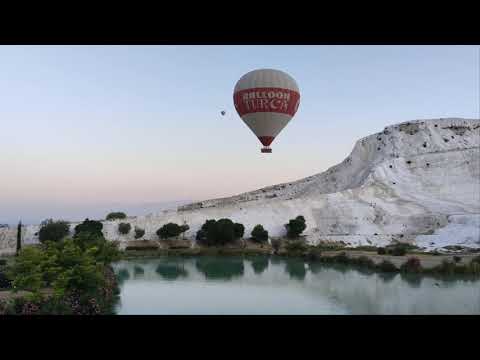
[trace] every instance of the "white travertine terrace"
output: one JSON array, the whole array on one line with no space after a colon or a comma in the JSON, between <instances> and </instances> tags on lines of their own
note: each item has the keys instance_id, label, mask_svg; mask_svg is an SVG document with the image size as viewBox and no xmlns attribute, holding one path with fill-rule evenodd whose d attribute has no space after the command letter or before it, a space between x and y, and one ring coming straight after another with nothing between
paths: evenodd
<instances>
[{"instance_id":1,"label":"white travertine terrace","mask_svg":"<svg viewBox=\"0 0 480 360\"><path fill-rule=\"evenodd\" d=\"M194 239L196 232L206 219L230 218L245 225L247 236L256 224L262 224L272 236L281 236L285 234L284 224L298 215L303 215L307 223L306 235L308 241L314 244L320 241L342 241L348 245L385 245L395 240L413 243L430 250L449 245L457 245L480 248L480 119L445 118L446 119L416 120L386 127L383 131L358 140L351 154L341 163L321 173L293 182L276 185L226 198L207 200L155 214L130 218L127 221L146 230L145 238L156 238L155 231L166 222L189 223L190 229L185 236ZM16 237L16 228L0 228L0 254L14 252ZM104 221L104 235L111 240L119 240L123 245L134 237L133 231L127 235L120 235L117 230L119 221ZM25 227L23 237L25 243L39 242L35 234L38 230L39 225Z\"/></svg>"}]
</instances>

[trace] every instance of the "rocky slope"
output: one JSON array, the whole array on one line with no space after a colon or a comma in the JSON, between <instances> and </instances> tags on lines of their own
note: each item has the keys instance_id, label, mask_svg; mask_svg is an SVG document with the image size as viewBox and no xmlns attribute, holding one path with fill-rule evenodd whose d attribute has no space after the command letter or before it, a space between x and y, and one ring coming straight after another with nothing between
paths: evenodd
<instances>
[{"instance_id":1,"label":"rocky slope","mask_svg":"<svg viewBox=\"0 0 480 360\"><path fill-rule=\"evenodd\" d=\"M387 127L382 131L359 140L350 155L341 163L321 173L290 183L279 184L228 198L214 199L191 204L157 214L133 218L127 221L146 230L145 238L154 238L156 229L167 222L188 223L191 227L185 236L194 238L196 231L206 219L228 217L245 225L247 235L255 225L260 223L268 230L271 236L282 236L285 231L283 226L289 219L301 214L307 219L306 236L311 243L322 241L342 241L349 245L385 245L395 240L415 243L430 250L449 245L457 245L480 248L480 119L447 118L411 121ZM124 242L133 239L133 233L126 236L120 236L117 231L118 221L104 222L104 231L107 238ZM11 234L14 230L0 229L0 253L14 247L15 237ZM25 240L30 243L36 242L37 225L25 228Z\"/></svg>"}]
</instances>

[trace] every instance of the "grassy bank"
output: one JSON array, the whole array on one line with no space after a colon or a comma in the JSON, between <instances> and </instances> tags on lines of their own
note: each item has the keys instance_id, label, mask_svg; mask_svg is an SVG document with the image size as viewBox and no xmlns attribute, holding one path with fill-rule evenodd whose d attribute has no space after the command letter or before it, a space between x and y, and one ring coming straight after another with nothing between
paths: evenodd
<instances>
[{"instance_id":1,"label":"grassy bank","mask_svg":"<svg viewBox=\"0 0 480 360\"><path fill-rule=\"evenodd\" d=\"M473 253L467 253L459 255L446 255L422 252L414 246L409 246L404 244L391 246L384 251L372 246L365 246L353 248L348 248L337 245L321 245L315 246L307 245L303 240L284 240L275 249L269 244L260 244L247 241L241 244L219 247L206 247L198 246L176 249L162 248L146 250L127 250L123 252L122 259L151 258L162 256L212 256L216 255L235 256L270 255L288 258L301 258L307 261L328 264L344 264L371 271L380 272L427 274L467 275L480 276L480 255ZM397 250L397 246L403 247Z\"/></svg>"}]
</instances>

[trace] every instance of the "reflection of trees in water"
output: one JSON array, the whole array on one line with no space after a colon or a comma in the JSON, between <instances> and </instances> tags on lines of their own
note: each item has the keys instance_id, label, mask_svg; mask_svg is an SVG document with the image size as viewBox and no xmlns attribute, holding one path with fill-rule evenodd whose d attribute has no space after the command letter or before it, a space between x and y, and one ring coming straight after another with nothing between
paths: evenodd
<instances>
[{"instance_id":1,"label":"reflection of trees in water","mask_svg":"<svg viewBox=\"0 0 480 360\"><path fill-rule=\"evenodd\" d=\"M422 280L422 276L417 274L407 273L400 273L401 279L406 282L412 287L415 288L419 288L421 284Z\"/></svg>"},{"instance_id":2,"label":"reflection of trees in water","mask_svg":"<svg viewBox=\"0 0 480 360\"><path fill-rule=\"evenodd\" d=\"M175 263L171 264L166 264L162 263L158 265L156 269L156 273L160 275L163 278L169 280L174 280L180 277L184 277L188 276L188 272L184 269L183 264L177 264Z\"/></svg>"},{"instance_id":3,"label":"reflection of trees in water","mask_svg":"<svg viewBox=\"0 0 480 360\"><path fill-rule=\"evenodd\" d=\"M130 279L130 275L129 271L125 268L121 268L118 272L117 274L117 278L119 285L123 285L123 284L126 280Z\"/></svg>"},{"instance_id":4,"label":"reflection of trees in water","mask_svg":"<svg viewBox=\"0 0 480 360\"><path fill-rule=\"evenodd\" d=\"M306 273L305 265L303 261L302 260L294 259L286 259L285 262L286 264L285 269L288 274L289 274L290 278L296 278L294 279L304 280Z\"/></svg>"},{"instance_id":5,"label":"reflection of trees in water","mask_svg":"<svg viewBox=\"0 0 480 360\"><path fill-rule=\"evenodd\" d=\"M144 274L144 270L143 267L139 266L140 265L135 265L134 268L134 276L139 276Z\"/></svg>"},{"instance_id":6,"label":"reflection of trees in water","mask_svg":"<svg viewBox=\"0 0 480 360\"><path fill-rule=\"evenodd\" d=\"M277 265L282 263L283 261L281 257L277 256L272 256L270 260L271 264L273 265Z\"/></svg>"},{"instance_id":7,"label":"reflection of trees in water","mask_svg":"<svg viewBox=\"0 0 480 360\"><path fill-rule=\"evenodd\" d=\"M375 270L371 268L364 266L358 266L354 269L359 273L365 275L373 275L375 272Z\"/></svg>"},{"instance_id":8,"label":"reflection of trees in water","mask_svg":"<svg viewBox=\"0 0 480 360\"><path fill-rule=\"evenodd\" d=\"M268 267L269 265L269 261L268 257L262 256L255 256L249 259L251 263L253 270L255 274L260 274L264 272Z\"/></svg>"},{"instance_id":9,"label":"reflection of trees in water","mask_svg":"<svg viewBox=\"0 0 480 360\"><path fill-rule=\"evenodd\" d=\"M388 283L392 281L397 275L397 273L393 272L382 272L378 274L378 278L382 280L384 283Z\"/></svg>"},{"instance_id":10,"label":"reflection of trees in water","mask_svg":"<svg viewBox=\"0 0 480 360\"><path fill-rule=\"evenodd\" d=\"M455 287L457 285L461 282L472 283L474 283L478 281L478 276L468 275L455 275L435 274L429 274L428 276L432 279L438 284L445 288Z\"/></svg>"},{"instance_id":11,"label":"reflection of trees in water","mask_svg":"<svg viewBox=\"0 0 480 360\"><path fill-rule=\"evenodd\" d=\"M318 274L322 272L324 270L334 270L342 273L343 274L349 271L352 271L352 268L347 265L343 264L333 263L323 263L319 261L310 261L309 264L308 262L310 271L314 274Z\"/></svg>"},{"instance_id":12,"label":"reflection of trees in water","mask_svg":"<svg viewBox=\"0 0 480 360\"><path fill-rule=\"evenodd\" d=\"M203 273L207 279L230 279L234 277L242 276L244 273L244 266L243 259L239 258L218 258L204 257L200 257L195 261L196 268L199 272Z\"/></svg>"},{"instance_id":13,"label":"reflection of trees in water","mask_svg":"<svg viewBox=\"0 0 480 360\"><path fill-rule=\"evenodd\" d=\"M325 265L317 261L312 261L308 263L308 267L310 271L314 274L318 274L322 272L323 269L324 271Z\"/></svg>"}]
</instances>

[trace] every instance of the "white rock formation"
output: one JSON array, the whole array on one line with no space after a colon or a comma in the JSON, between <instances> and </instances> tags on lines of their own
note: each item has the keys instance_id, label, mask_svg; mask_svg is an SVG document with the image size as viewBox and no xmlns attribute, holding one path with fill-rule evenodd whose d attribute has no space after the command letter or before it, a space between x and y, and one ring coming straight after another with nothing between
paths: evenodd
<instances>
[{"instance_id":1,"label":"white rock formation","mask_svg":"<svg viewBox=\"0 0 480 360\"><path fill-rule=\"evenodd\" d=\"M450 245L480 248L480 119L447 118L411 121L386 127L383 131L358 140L350 155L341 163L321 173L293 182L276 185L231 197L202 201L157 214L127 219L133 225L146 229L145 238L156 238L155 231L166 222L187 223L191 226L185 237L194 238L196 232L206 220L227 217L244 224L248 235L256 224L262 224L272 236L281 236L285 234L284 224L298 215L303 215L307 223L306 236L311 243L322 241L342 241L349 245L386 245L394 240L415 243L430 250ZM104 232L107 239L125 242L133 239L133 231L125 236L119 234L117 230L119 221L104 221ZM0 228L0 252L11 251L15 243L14 231ZM29 243L35 243L38 226L30 226L25 231L24 239Z\"/></svg>"}]
</instances>

